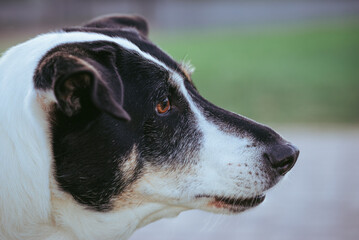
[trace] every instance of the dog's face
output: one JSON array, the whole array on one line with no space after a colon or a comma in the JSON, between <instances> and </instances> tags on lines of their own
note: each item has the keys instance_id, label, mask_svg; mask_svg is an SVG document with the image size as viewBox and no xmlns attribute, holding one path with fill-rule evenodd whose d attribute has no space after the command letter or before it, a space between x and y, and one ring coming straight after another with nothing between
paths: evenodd
<instances>
[{"instance_id":1,"label":"dog's face","mask_svg":"<svg viewBox=\"0 0 359 240\"><path fill-rule=\"evenodd\" d=\"M236 213L260 204L264 199L264 193L281 179L293 166L298 156L299 151L283 139L274 131L249 119L222 109L212 104L201 96L192 81L190 67L179 64L148 40L146 23L143 19L135 17L117 17L113 16L95 20L81 27L64 29L69 34L105 35L97 40L80 40L58 45L46 53L39 63L34 77L35 87L38 91L53 92L56 100L48 112L54 159L53 172L56 185L60 191L73 197L75 203L95 212L114 212L132 208L148 203L158 203L183 210L195 208L220 213Z\"/></svg>"}]
</instances>

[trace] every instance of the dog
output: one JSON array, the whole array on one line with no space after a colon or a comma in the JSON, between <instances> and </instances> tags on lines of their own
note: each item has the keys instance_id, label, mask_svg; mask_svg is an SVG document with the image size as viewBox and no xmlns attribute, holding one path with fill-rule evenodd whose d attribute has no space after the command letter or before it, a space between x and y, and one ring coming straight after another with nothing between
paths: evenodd
<instances>
[{"instance_id":1,"label":"dog","mask_svg":"<svg viewBox=\"0 0 359 240\"><path fill-rule=\"evenodd\" d=\"M38 36L10 49L0 59L0 239L38 239L57 240L128 239L135 230L156 220L166 217L173 217L186 210L197 209L217 213L235 214L259 205L265 198L266 191L276 184L294 166L300 151L270 128L244 117L215 106L200 95L191 78L192 66L177 62L148 40L148 24L142 17L123 15L109 15L95 19L77 27L71 27Z\"/></svg>"}]
</instances>

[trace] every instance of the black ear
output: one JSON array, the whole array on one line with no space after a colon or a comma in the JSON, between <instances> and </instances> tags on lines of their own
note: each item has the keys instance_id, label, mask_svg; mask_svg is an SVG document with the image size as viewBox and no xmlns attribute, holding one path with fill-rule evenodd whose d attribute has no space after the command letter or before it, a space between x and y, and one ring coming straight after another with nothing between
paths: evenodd
<instances>
[{"instance_id":1,"label":"black ear","mask_svg":"<svg viewBox=\"0 0 359 240\"><path fill-rule=\"evenodd\" d=\"M107 15L96 18L84 24L84 27L97 28L114 28L112 29L121 28L133 28L142 35L146 37L148 36L148 25L147 21L143 18L139 16L131 15L123 15L117 14L115 15Z\"/></svg>"},{"instance_id":2,"label":"black ear","mask_svg":"<svg viewBox=\"0 0 359 240\"><path fill-rule=\"evenodd\" d=\"M107 113L117 118L129 121L130 117L126 111L122 108L122 102L119 97L115 97L113 91L108 87L106 83L97 73L85 68L81 68L79 69L73 69L73 71L56 80L54 87L54 92L60 108L69 117L77 114L85 107L91 107L91 103L98 109ZM118 95L123 95L123 92L117 92Z\"/></svg>"},{"instance_id":3,"label":"black ear","mask_svg":"<svg viewBox=\"0 0 359 240\"><path fill-rule=\"evenodd\" d=\"M122 81L115 68L111 64L103 65L94 60L83 57L74 56L67 53L61 53L57 52L49 56L42 60L35 75L35 86L41 89L46 89L50 86L45 84L41 85L39 83L46 83L51 84L60 109L66 115L70 117L78 114L81 112L94 108L107 113L117 118L129 121L131 116L123 109L123 103L124 91Z\"/></svg>"}]
</instances>

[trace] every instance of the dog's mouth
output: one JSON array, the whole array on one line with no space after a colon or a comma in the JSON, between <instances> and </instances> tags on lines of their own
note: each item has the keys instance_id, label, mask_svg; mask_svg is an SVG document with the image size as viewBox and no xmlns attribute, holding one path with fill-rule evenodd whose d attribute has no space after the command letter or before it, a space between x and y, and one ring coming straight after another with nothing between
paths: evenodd
<instances>
[{"instance_id":1,"label":"dog's mouth","mask_svg":"<svg viewBox=\"0 0 359 240\"><path fill-rule=\"evenodd\" d=\"M208 204L208 206L213 207L219 209L228 210L231 212L240 212L246 209L257 206L264 201L266 195L262 194L251 198L233 198L216 196L204 195L199 195L195 197L200 198L206 198L211 199Z\"/></svg>"}]
</instances>

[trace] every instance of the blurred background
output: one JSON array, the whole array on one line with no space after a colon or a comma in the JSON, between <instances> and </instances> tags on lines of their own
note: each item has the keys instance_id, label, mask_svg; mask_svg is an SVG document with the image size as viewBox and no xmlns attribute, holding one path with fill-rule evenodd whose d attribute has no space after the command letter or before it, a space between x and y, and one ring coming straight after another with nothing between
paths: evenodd
<instances>
[{"instance_id":1,"label":"blurred background","mask_svg":"<svg viewBox=\"0 0 359 240\"><path fill-rule=\"evenodd\" d=\"M228 0L217 1L213 0L155 0L151 1L89 0L0 0L0 53L4 52L7 48L41 33L79 24L99 15L113 13L133 13L143 15L150 22L150 39L179 61L190 61L196 68L193 79L200 92L208 99L220 106L271 126L300 148L301 154L295 167L286 179L268 193L266 201L257 208L237 216L223 216L197 211L188 211L173 219L164 219L139 229L130 240L148 239L152 240L247 239L354 239L359 239L359 134L359 1L339 0L246 0L242 1Z\"/></svg>"}]
</instances>

